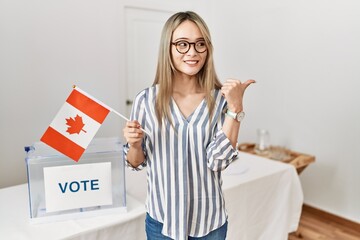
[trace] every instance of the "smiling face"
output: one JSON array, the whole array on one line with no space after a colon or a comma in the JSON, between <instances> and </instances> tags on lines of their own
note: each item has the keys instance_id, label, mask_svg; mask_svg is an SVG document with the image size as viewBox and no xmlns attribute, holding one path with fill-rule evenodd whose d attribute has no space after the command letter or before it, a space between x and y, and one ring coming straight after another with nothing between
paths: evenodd
<instances>
[{"instance_id":1,"label":"smiling face","mask_svg":"<svg viewBox=\"0 0 360 240\"><path fill-rule=\"evenodd\" d=\"M198 53L195 49L194 44L191 44L188 52L184 54L179 53L174 45L171 46L172 61L176 70L179 71L176 73L183 77L189 77L194 76L201 70L205 63L207 55L207 51L202 53ZM198 42L199 41L203 41L204 39L199 29L195 23L191 21L186 20L177 27L173 33L172 38L172 43L176 43L180 41L186 41L192 43Z\"/></svg>"}]
</instances>

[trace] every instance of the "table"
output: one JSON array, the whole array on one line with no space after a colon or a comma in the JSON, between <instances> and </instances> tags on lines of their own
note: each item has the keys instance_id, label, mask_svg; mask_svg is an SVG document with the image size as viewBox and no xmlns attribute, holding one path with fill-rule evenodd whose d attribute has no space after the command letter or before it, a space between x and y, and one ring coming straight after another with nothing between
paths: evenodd
<instances>
[{"instance_id":1,"label":"table","mask_svg":"<svg viewBox=\"0 0 360 240\"><path fill-rule=\"evenodd\" d=\"M271 239L282 240L288 239L288 234L297 230L300 219L303 201L303 194L299 178L296 170L294 166L280 162L274 161L269 161L268 159L247 153L239 152L239 159L234 162L224 171L223 178L223 189L229 219L228 240L267 240Z\"/></svg>"},{"instance_id":2,"label":"table","mask_svg":"<svg viewBox=\"0 0 360 240\"><path fill-rule=\"evenodd\" d=\"M276 152L280 151L284 153L288 156L285 156L281 161L285 163L288 163L294 166L299 174L310 164L314 162L315 162L315 156L303 153L298 152L283 148L275 146L270 146L270 151L262 156L270 159L277 160L276 156L272 156L271 151L275 151ZM238 145L238 150L249 153L253 154L258 155L255 151L255 143L243 143Z\"/></svg>"},{"instance_id":3,"label":"table","mask_svg":"<svg viewBox=\"0 0 360 240\"><path fill-rule=\"evenodd\" d=\"M126 236L126 239L133 240L145 239L145 232L138 229L143 228L145 219L145 209L144 204L135 199L131 196L127 195L127 212L103 215L94 217L48 223L32 224L29 221L29 214L28 193L27 184L23 184L12 187L6 188L0 190L0 239L13 240L27 240L31 239L36 240L71 239L95 240L96 239L124 239L120 236Z\"/></svg>"},{"instance_id":4,"label":"table","mask_svg":"<svg viewBox=\"0 0 360 240\"><path fill-rule=\"evenodd\" d=\"M299 179L295 168L291 165L268 160L264 158L246 153L240 151L239 159L232 163L223 173L223 187L227 210L229 217L228 240L250 240L287 239L288 233L296 230L299 222L303 200L303 195ZM60 222L37 224L30 224L27 190L27 184L7 188L0 189L0 239L15 240L30 239L39 240L44 239L48 240L55 239L115 239L140 240L145 239L144 224L145 214L144 197L138 198L127 195L128 213L118 213L82 219L71 220ZM134 183L138 189L140 183L146 184L146 181L139 180Z\"/></svg>"}]
</instances>

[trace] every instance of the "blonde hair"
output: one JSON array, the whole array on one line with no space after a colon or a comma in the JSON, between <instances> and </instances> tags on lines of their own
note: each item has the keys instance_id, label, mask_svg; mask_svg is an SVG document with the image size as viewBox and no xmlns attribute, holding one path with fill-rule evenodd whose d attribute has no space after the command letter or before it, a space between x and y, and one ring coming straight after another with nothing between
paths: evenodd
<instances>
[{"instance_id":1,"label":"blonde hair","mask_svg":"<svg viewBox=\"0 0 360 240\"><path fill-rule=\"evenodd\" d=\"M156 99L156 116L160 125L162 122L163 118L168 119L172 125L172 121L170 113L170 104L173 87L173 76L176 71L171 58L171 44L173 32L182 23L187 20L191 21L197 25L205 41L207 48L207 57L203 67L197 74L197 80L199 85L205 92L205 98L209 111L210 118L212 117L215 101L211 93L212 89L220 89L222 85L218 79L215 71L213 57L213 48L209 30L203 19L197 14L190 11L180 12L173 15L168 19L163 28L160 43L157 67L155 78L153 85L159 84L159 90Z\"/></svg>"}]
</instances>

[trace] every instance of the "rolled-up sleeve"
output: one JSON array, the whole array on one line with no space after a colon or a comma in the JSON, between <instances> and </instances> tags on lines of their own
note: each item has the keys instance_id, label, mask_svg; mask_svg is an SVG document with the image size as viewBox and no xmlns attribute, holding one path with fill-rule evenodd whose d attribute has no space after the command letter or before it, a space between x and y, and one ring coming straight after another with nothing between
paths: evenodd
<instances>
[{"instance_id":1,"label":"rolled-up sleeve","mask_svg":"<svg viewBox=\"0 0 360 240\"><path fill-rule=\"evenodd\" d=\"M225 169L233 160L237 158L238 154L238 151L233 147L223 131L219 130L215 135L213 140L209 145L207 149L207 157L208 161L207 164L208 168L212 170L213 171L220 171Z\"/></svg>"}]
</instances>

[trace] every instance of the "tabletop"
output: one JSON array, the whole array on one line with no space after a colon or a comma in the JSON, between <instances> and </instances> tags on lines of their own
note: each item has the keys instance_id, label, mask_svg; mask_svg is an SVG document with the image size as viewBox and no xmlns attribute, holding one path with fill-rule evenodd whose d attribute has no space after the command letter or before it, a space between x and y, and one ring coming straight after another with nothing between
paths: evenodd
<instances>
[{"instance_id":1,"label":"tabletop","mask_svg":"<svg viewBox=\"0 0 360 240\"><path fill-rule=\"evenodd\" d=\"M296 230L299 222L303 200L303 195L300 182L294 166L266 159L252 154L240 152L239 158L230 165L223 173L223 188L228 216L228 240L282 239L286 240L288 233ZM57 222L34 224L30 223L27 184L23 184L7 188L0 189L0 239L15 240L68 239L118 239L137 240L146 239L144 230L145 210L145 198L133 197L127 194L127 213L114 213L98 216ZM135 187L139 188L139 184L146 184L146 181L126 181L134 183Z\"/></svg>"}]
</instances>

